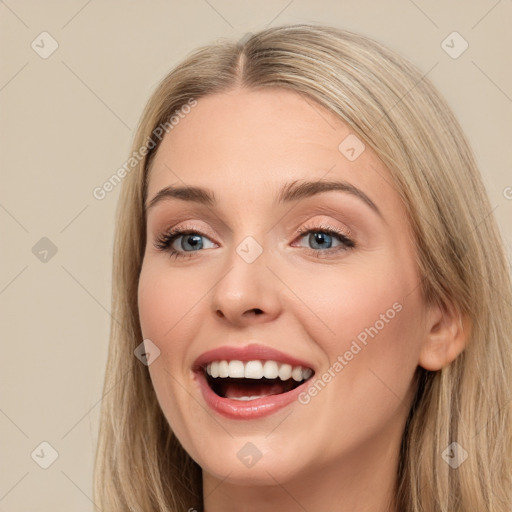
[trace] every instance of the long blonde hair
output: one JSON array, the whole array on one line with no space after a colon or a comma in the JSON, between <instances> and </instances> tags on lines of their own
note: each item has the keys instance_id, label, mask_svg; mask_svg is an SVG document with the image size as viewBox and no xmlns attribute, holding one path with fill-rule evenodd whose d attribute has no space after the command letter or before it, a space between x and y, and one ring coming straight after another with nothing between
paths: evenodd
<instances>
[{"instance_id":1,"label":"long blonde hair","mask_svg":"<svg viewBox=\"0 0 512 512\"><path fill-rule=\"evenodd\" d=\"M453 113L426 77L406 60L373 40L347 31L321 26L297 25L266 29L241 42L220 41L197 50L164 78L148 102L133 143L133 153L154 142L124 179L118 206L113 270L112 323L94 475L94 501L104 512L202 510L202 471L181 447L159 407L147 368L133 354L142 339L137 306L137 286L146 242L144 205L149 165L158 147L157 126L170 126L169 119L190 100L238 86L250 88L281 87L297 92L337 114L356 135L372 147L388 168L409 215L415 238L417 260L425 301L454 305L460 315L470 319L471 333L466 349L452 364L435 373L418 368L417 392L404 432L397 475L396 510L411 512L510 512L512 508L512 385L512 290L506 255L472 151ZM454 441L467 453L467 458L456 470L443 459L442 453Z\"/></svg>"}]
</instances>

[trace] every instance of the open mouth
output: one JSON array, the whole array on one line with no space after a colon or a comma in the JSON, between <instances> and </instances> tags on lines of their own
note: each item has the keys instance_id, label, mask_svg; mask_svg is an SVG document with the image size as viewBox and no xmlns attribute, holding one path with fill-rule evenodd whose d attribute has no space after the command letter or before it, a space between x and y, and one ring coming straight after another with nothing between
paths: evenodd
<instances>
[{"instance_id":1,"label":"open mouth","mask_svg":"<svg viewBox=\"0 0 512 512\"><path fill-rule=\"evenodd\" d=\"M314 372L311 368L296 366L271 360L258 360L248 361L230 360L232 361L224 360L220 361L213 361L202 367L208 384L211 390L220 397L243 401L249 401L273 395L284 394L298 387L311 378Z\"/></svg>"}]
</instances>

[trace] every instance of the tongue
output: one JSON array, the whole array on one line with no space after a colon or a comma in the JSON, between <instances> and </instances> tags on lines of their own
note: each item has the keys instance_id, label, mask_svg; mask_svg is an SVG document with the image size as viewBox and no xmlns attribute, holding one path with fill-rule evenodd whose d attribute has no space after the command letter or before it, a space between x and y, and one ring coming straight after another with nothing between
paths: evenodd
<instances>
[{"instance_id":1,"label":"tongue","mask_svg":"<svg viewBox=\"0 0 512 512\"><path fill-rule=\"evenodd\" d=\"M222 379L218 389L220 396L228 398L253 397L261 397L280 394L288 391L293 388L294 382L293 380L281 381L279 378L265 383L258 381L247 379L238 381L234 379Z\"/></svg>"}]
</instances>

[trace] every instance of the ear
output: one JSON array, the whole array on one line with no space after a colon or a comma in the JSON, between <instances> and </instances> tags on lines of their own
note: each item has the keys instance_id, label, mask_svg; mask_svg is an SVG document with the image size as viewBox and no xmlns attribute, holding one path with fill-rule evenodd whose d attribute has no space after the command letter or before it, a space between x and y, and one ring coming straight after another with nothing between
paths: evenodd
<instances>
[{"instance_id":1,"label":"ear","mask_svg":"<svg viewBox=\"0 0 512 512\"><path fill-rule=\"evenodd\" d=\"M427 315L425 338L420 352L419 365L428 370L433 371L437 371L450 364L464 349L469 338L471 325L468 318L461 315L451 303L446 305L436 305L428 306Z\"/></svg>"}]
</instances>

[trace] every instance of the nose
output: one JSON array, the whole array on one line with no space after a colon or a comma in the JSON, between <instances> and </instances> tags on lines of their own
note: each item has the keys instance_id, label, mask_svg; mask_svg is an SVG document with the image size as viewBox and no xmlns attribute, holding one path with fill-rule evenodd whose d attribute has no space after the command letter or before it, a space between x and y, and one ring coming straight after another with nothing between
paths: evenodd
<instances>
[{"instance_id":1,"label":"nose","mask_svg":"<svg viewBox=\"0 0 512 512\"><path fill-rule=\"evenodd\" d=\"M219 319L232 325L240 326L258 323L265 323L276 319L281 312L282 284L276 277L274 272L267 267L269 255L265 250L252 262L247 261L234 250L222 272L222 276L214 287L211 296L211 309Z\"/></svg>"}]
</instances>

